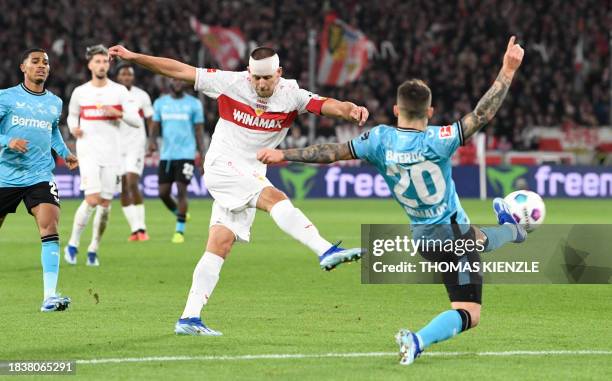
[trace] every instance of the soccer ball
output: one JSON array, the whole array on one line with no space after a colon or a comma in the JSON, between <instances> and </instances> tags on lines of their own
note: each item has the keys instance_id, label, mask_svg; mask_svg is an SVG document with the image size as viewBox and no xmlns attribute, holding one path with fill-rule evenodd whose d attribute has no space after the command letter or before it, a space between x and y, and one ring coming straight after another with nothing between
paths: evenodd
<instances>
[{"instance_id":1,"label":"soccer ball","mask_svg":"<svg viewBox=\"0 0 612 381\"><path fill-rule=\"evenodd\" d=\"M539 225L543 223L546 214L546 210L544 202L540 196L535 192L524 190L520 190L508 194L504 199L509 206L511 214L518 223L524 226L528 233L536 229Z\"/></svg>"}]
</instances>

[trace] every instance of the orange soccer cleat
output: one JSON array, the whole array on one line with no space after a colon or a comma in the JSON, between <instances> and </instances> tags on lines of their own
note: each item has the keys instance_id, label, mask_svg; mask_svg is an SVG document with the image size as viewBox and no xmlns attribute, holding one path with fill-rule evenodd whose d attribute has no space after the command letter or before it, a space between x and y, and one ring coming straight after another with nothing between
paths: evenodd
<instances>
[{"instance_id":1,"label":"orange soccer cleat","mask_svg":"<svg viewBox=\"0 0 612 381\"><path fill-rule=\"evenodd\" d=\"M150 239L146 231L142 230L137 232L139 242L140 241L148 241Z\"/></svg>"}]
</instances>

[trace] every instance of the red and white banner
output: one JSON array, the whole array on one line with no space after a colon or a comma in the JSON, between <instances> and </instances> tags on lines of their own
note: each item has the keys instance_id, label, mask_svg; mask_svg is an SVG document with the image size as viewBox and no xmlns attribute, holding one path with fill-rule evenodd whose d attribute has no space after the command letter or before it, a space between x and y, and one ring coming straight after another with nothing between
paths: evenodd
<instances>
[{"instance_id":1,"label":"red and white banner","mask_svg":"<svg viewBox=\"0 0 612 381\"><path fill-rule=\"evenodd\" d=\"M199 22L195 17L190 17L190 26L208 49L222 70L232 70L236 68L245 54L246 46L246 41L241 31L236 28L227 28L215 26L210 26Z\"/></svg>"},{"instance_id":2,"label":"red and white banner","mask_svg":"<svg viewBox=\"0 0 612 381\"><path fill-rule=\"evenodd\" d=\"M219 114L219 117L227 121L248 129L271 132L277 132L285 128L289 128L297 116L297 111L285 112L265 112L259 113L248 105L233 99L223 94L217 98Z\"/></svg>"},{"instance_id":3,"label":"red and white banner","mask_svg":"<svg viewBox=\"0 0 612 381\"><path fill-rule=\"evenodd\" d=\"M371 43L361 31L348 25L333 14L328 14L325 19L325 23L320 43L320 56L318 78L318 83L322 85L342 86L357 79L366 67L368 62L368 50Z\"/></svg>"}]
</instances>

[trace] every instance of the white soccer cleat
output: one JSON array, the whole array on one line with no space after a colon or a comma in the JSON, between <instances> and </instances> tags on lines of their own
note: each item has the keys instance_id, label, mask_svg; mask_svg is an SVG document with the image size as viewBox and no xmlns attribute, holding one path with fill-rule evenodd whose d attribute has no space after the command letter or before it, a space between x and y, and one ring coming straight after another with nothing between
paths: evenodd
<instances>
[{"instance_id":1,"label":"white soccer cleat","mask_svg":"<svg viewBox=\"0 0 612 381\"><path fill-rule=\"evenodd\" d=\"M396 341L399 346L400 365L410 365L421 355L422 351L420 347L419 341L416 335L410 331L406 329L401 329L395 336Z\"/></svg>"},{"instance_id":2,"label":"white soccer cleat","mask_svg":"<svg viewBox=\"0 0 612 381\"><path fill-rule=\"evenodd\" d=\"M178 335L205 336L221 336L222 333L209 328L204 324L200 318L194 317L192 318L188 318L180 319L176 322L175 327L175 333Z\"/></svg>"},{"instance_id":3,"label":"white soccer cleat","mask_svg":"<svg viewBox=\"0 0 612 381\"><path fill-rule=\"evenodd\" d=\"M339 265L343 263L348 263L358 261L360 260L365 250L361 248L353 248L347 249L339 247L342 242L338 242L331 247L326 252L319 256L320 268L326 271L331 271Z\"/></svg>"},{"instance_id":4,"label":"white soccer cleat","mask_svg":"<svg viewBox=\"0 0 612 381\"><path fill-rule=\"evenodd\" d=\"M48 298L43 301L41 308L41 312L46 312L63 311L67 309L71 303L71 299L68 297L62 297L57 295Z\"/></svg>"}]
</instances>

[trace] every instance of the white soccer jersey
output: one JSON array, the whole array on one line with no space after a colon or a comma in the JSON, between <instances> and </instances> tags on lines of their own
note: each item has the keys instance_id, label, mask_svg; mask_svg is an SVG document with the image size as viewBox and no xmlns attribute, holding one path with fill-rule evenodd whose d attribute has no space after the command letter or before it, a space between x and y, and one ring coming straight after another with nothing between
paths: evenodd
<instances>
[{"instance_id":1,"label":"white soccer jersey","mask_svg":"<svg viewBox=\"0 0 612 381\"><path fill-rule=\"evenodd\" d=\"M153 114L152 102L148 94L143 90L133 85L128 91L131 98L135 100L138 111L140 117L139 121L138 128L134 128L123 121L121 121L120 126L121 142L124 149L128 149L133 144L144 144L143 142L146 138L146 134L144 118L150 118Z\"/></svg>"},{"instance_id":2,"label":"white soccer jersey","mask_svg":"<svg viewBox=\"0 0 612 381\"><path fill-rule=\"evenodd\" d=\"M78 159L87 159L101 166L120 166L120 138L119 125L122 120L132 126L137 127L141 121L135 100L130 97L128 91L124 86L110 80L102 87L95 87L89 82L75 88L71 96L69 106L68 125L71 130L80 127L84 135L76 141ZM123 119L107 115L102 106L111 106L123 111Z\"/></svg>"},{"instance_id":3,"label":"white soccer jersey","mask_svg":"<svg viewBox=\"0 0 612 381\"><path fill-rule=\"evenodd\" d=\"M250 81L249 72L235 72L198 68L196 72L196 78L194 89L216 99L218 103L219 116L207 155L220 153L233 155L256 163L256 152L263 148L275 148L283 139L298 114L309 112L320 114L324 100L316 95L299 87L296 81L281 78L272 96L268 98L259 98Z\"/></svg>"}]
</instances>

